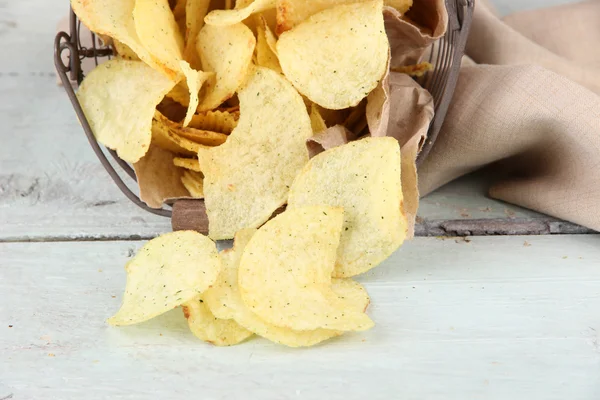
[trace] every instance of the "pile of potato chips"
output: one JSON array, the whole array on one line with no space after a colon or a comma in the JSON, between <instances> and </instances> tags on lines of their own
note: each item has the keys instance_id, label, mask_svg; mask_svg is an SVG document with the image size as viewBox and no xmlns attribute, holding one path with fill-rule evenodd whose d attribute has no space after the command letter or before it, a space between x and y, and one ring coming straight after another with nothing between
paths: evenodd
<instances>
[{"instance_id":1,"label":"pile of potato chips","mask_svg":"<svg viewBox=\"0 0 600 400\"><path fill-rule=\"evenodd\" d=\"M396 138L386 136L387 121L382 120L388 98L387 77L390 70L390 45L383 21L386 12L399 17L413 5L410 0L96 0L71 0L73 9L83 23L113 45L116 56L90 72L78 90L78 98L97 140L135 167L142 199L151 207L161 207L167 199L189 198L204 199L209 222L209 237L193 231L173 232L152 240L126 265L127 283L122 308L108 321L115 326L140 323L181 305L194 335L217 345L233 345L255 334L288 346L309 346L349 331L362 331L374 325L365 312L370 301L365 289L351 278L379 265L402 244L410 230L403 204L400 146ZM235 238L234 248L218 253L214 240ZM405 70L422 73L427 67L416 65ZM288 209L272 219L274 212L286 204ZM343 145L322 145L331 139Z\"/></svg>"}]
</instances>

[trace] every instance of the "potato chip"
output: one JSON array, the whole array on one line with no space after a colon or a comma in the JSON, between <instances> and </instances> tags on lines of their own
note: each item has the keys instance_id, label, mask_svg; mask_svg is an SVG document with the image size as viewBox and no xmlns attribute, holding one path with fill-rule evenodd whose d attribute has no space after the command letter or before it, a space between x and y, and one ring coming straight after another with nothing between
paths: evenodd
<instances>
[{"instance_id":1,"label":"potato chip","mask_svg":"<svg viewBox=\"0 0 600 400\"><path fill-rule=\"evenodd\" d=\"M396 139L388 137L368 138L330 149L312 158L294 182L288 200L288 210L313 205L324 205L344 207L344 224L335 264L334 277L350 277L367 271L376 266L391 255L404 241L407 231L407 220L401 211L402 195L400 180L400 149Z\"/></svg>"},{"instance_id":2,"label":"potato chip","mask_svg":"<svg viewBox=\"0 0 600 400\"><path fill-rule=\"evenodd\" d=\"M176 19L185 19L186 15L186 8L188 1L189 0L175 0L175 4L172 11L175 18Z\"/></svg>"},{"instance_id":3,"label":"potato chip","mask_svg":"<svg viewBox=\"0 0 600 400\"><path fill-rule=\"evenodd\" d=\"M367 96L367 103L365 111L365 115L369 130L370 136L376 137L387 136L390 117L390 94L389 67L383 77L383 78L375 89ZM388 55L388 66L391 59L391 55Z\"/></svg>"},{"instance_id":4,"label":"potato chip","mask_svg":"<svg viewBox=\"0 0 600 400\"><path fill-rule=\"evenodd\" d=\"M181 181L182 175L182 171L174 165L174 154L155 145L151 144L149 151L138 162L133 165L135 171L140 192L140 199L146 203L149 207L158 209L162 208L164 201L171 198L187 197L189 194Z\"/></svg>"},{"instance_id":5,"label":"potato chip","mask_svg":"<svg viewBox=\"0 0 600 400\"><path fill-rule=\"evenodd\" d=\"M178 102L167 96L169 96L176 91L175 88L169 92L157 106L156 110L162 114L163 116L172 121L183 121L186 115L187 111L187 106L184 106Z\"/></svg>"},{"instance_id":6,"label":"potato chip","mask_svg":"<svg viewBox=\"0 0 600 400\"><path fill-rule=\"evenodd\" d=\"M204 23L204 18L207 14L210 3L210 0L187 0L186 7L186 25L185 38L184 59L188 61L194 69L200 69L201 67L199 56L196 49L196 41L199 33Z\"/></svg>"},{"instance_id":7,"label":"potato chip","mask_svg":"<svg viewBox=\"0 0 600 400\"><path fill-rule=\"evenodd\" d=\"M136 31L135 23L133 17L133 12L136 0L97 0L93 1L85 0L71 0L71 7L80 20L93 32L100 34L109 36L123 44L127 45L139 58L148 64L157 67L150 53L145 49L140 40Z\"/></svg>"},{"instance_id":8,"label":"potato chip","mask_svg":"<svg viewBox=\"0 0 600 400\"><path fill-rule=\"evenodd\" d=\"M327 126L323 118L320 114L317 106L313 103L312 105L311 103L310 114L311 126L314 134L317 134L327 129Z\"/></svg>"},{"instance_id":9,"label":"potato chip","mask_svg":"<svg viewBox=\"0 0 600 400\"><path fill-rule=\"evenodd\" d=\"M185 81L183 80L173 87L173 88L166 96L171 99L175 101L181 105L186 107L188 110L190 102L190 91ZM187 109L186 111L186 117L187 115Z\"/></svg>"},{"instance_id":10,"label":"potato chip","mask_svg":"<svg viewBox=\"0 0 600 400\"><path fill-rule=\"evenodd\" d=\"M115 39L113 39L112 45L113 45L115 52L117 56L127 60L138 61L140 61L140 58L138 56L130 47L123 43Z\"/></svg>"},{"instance_id":11,"label":"potato chip","mask_svg":"<svg viewBox=\"0 0 600 400\"><path fill-rule=\"evenodd\" d=\"M179 126L175 128L174 133L182 137L190 140L196 143L208 146L217 146L223 144L227 140L228 136L222 133L204 130L194 129L196 128L184 127Z\"/></svg>"},{"instance_id":12,"label":"potato chip","mask_svg":"<svg viewBox=\"0 0 600 400\"><path fill-rule=\"evenodd\" d=\"M192 128L203 130L207 130L226 134L230 134L237 125L237 121L239 118L239 113L234 113L216 110L217 111L209 111L194 115L188 126Z\"/></svg>"},{"instance_id":13,"label":"potato chip","mask_svg":"<svg viewBox=\"0 0 600 400\"><path fill-rule=\"evenodd\" d=\"M181 70L179 63L182 59L184 42L174 17L167 0L136 0L133 15L136 31L141 43L152 56L156 64L161 66L162 70L174 80L178 80L179 71Z\"/></svg>"},{"instance_id":14,"label":"potato chip","mask_svg":"<svg viewBox=\"0 0 600 400\"><path fill-rule=\"evenodd\" d=\"M344 220L343 209L324 206L314 206L289 209L268 222L257 231L247 245L240 261L238 281L241 296L247 307L265 321L277 326L298 330L311 330L321 328L345 331L370 329L374 324L369 317L361 311L354 310L341 301L331 289L331 276L336 260L336 255Z\"/></svg>"},{"instance_id":15,"label":"potato chip","mask_svg":"<svg viewBox=\"0 0 600 400\"><path fill-rule=\"evenodd\" d=\"M181 178L181 182L193 198L197 198L201 199L204 198L203 180L204 180L203 176L201 173L189 170L183 172Z\"/></svg>"},{"instance_id":16,"label":"potato chip","mask_svg":"<svg viewBox=\"0 0 600 400\"><path fill-rule=\"evenodd\" d=\"M292 347L311 346L328 339L341 335L342 331L323 329L296 331L286 328L279 327L268 323L261 319L247 308L242 300L238 285L238 271L240 259L247 244L257 229L245 229L236 233L233 249L222 251L221 256L223 263L223 268L215 284L203 294L203 298L213 313L221 318L232 318L247 329L271 341ZM361 285L349 279L332 279L332 289L341 301L345 302L346 306L363 313L370 302L369 296Z\"/></svg>"},{"instance_id":17,"label":"potato chip","mask_svg":"<svg viewBox=\"0 0 600 400\"><path fill-rule=\"evenodd\" d=\"M255 67L238 93L242 113L237 126L223 145L201 150L198 155L205 177L204 188L210 236L215 239L230 239L239 229L257 227L268 220L274 211L286 202L289 188L298 172L309 161L305 142L312 134L309 116L301 97L283 77L275 72L261 67Z\"/></svg>"},{"instance_id":18,"label":"potato chip","mask_svg":"<svg viewBox=\"0 0 600 400\"><path fill-rule=\"evenodd\" d=\"M209 13L205 18L205 23L209 25L220 26L228 26L240 23L254 13L258 13L266 10L275 8L276 4L276 0L255 0L243 8L236 7L234 10L215 10Z\"/></svg>"},{"instance_id":19,"label":"potato chip","mask_svg":"<svg viewBox=\"0 0 600 400\"><path fill-rule=\"evenodd\" d=\"M169 139L184 148L193 151L197 151L198 147L193 144L198 144L206 146L217 146L223 143L227 140L228 136L223 133L197 129L189 127L184 127L180 124L162 117L161 122L167 129L167 135ZM188 141L195 143L190 145Z\"/></svg>"},{"instance_id":20,"label":"potato chip","mask_svg":"<svg viewBox=\"0 0 600 400\"><path fill-rule=\"evenodd\" d=\"M248 243L257 230L253 228L239 230L235 235L234 244L232 248L221 251L220 255L222 260L222 269L217 280L211 288L205 292L203 297L213 314L219 318L226 319L234 318L239 308L244 306L239 295L238 284L238 274L239 262L245 248Z\"/></svg>"},{"instance_id":21,"label":"potato chip","mask_svg":"<svg viewBox=\"0 0 600 400\"><path fill-rule=\"evenodd\" d=\"M388 6L394 8L402 14L406 13L412 6L413 4L413 0L385 0L384 2L385 6Z\"/></svg>"},{"instance_id":22,"label":"potato chip","mask_svg":"<svg viewBox=\"0 0 600 400\"><path fill-rule=\"evenodd\" d=\"M356 138L360 132L366 125L366 114L367 100L363 99L357 106L352 108L347 118L343 124L348 130L354 133L353 138Z\"/></svg>"},{"instance_id":23,"label":"potato chip","mask_svg":"<svg viewBox=\"0 0 600 400\"><path fill-rule=\"evenodd\" d=\"M262 17L262 14L261 16L261 23L263 27L264 28L266 41L269 47L274 54L277 55L277 39L266 18Z\"/></svg>"},{"instance_id":24,"label":"potato chip","mask_svg":"<svg viewBox=\"0 0 600 400\"><path fill-rule=\"evenodd\" d=\"M341 278L332 278L332 284L331 289L342 302L348 307L356 311L365 312L370 304L370 298L365 288L359 283L349 278L339 279Z\"/></svg>"},{"instance_id":25,"label":"potato chip","mask_svg":"<svg viewBox=\"0 0 600 400\"><path fill-rule=\"evenodd\" d=\"M192 155L196 154L201 148L208 147L191 140L181 135L181 131L189 128L183 128L179 125L169 120L157 111L154 116L152 130L152 139L160 147L171 151L177 154Z\"/></svg>"},{"instance_id":26,"label":"potato chip","mask_svg":"<svg viewBox=\"0 0 600 400\"><path fill-rule=\"evenodd\" d=\"M338 6L319 12L291 30L281 34L277 43L277 52L281 66L285 75L300 92L314 102L328 109L340 109L355 106L376 87L386 70L389 49L389 45L385 31L382 11L383 5L382 0Z\"/></svg>"},{"instance_id":27,"label":"potato chip","mask_svg":"<svg viewBox=\"0 0 600 400\"><path fill-rule=\"evenodd\" d=\"M421 77L430 71L435 70L432 64L428 62L423 62L421 63L406 66L394 67L391 70L394 72L404 73L410 76L415 77Z\"/></svg>"},{"instance_id":28,"label":"potato chip","mask_svg":"<svg viewBox=\"0 0 600 400\"><path fill-rule=\"evenodd\" d=\"M122 305L118 312L107 321L112 325L129 325L139 323L151 319L195 298L211 286L216 280L221 269L221 261L217 251L215 243L206 237L194 231L179 231L163 235L148 242L126 266L127 278L127 283Z\"/></svg>"},{"instance_id":29,"label":"potato chip","mask_svg":"<svg viewBox=\"0 0 600 400\"><path fill-rule=\"evenodd\" d=\"M194 158L190 158L174 157L173 159L173 163L175 166L197 172L201 172L200 166L198 160Z\"/></svg>"},{"instance_id":30,"label":"potato chip","mask_svg":"<svg viewBox=\"0 0 600 400\"><path fill-rule=\"evenodd\" d=\"M192 119L196 111L199 104L199 93L201 88L206 81L214 76L214 73L208 72L197 71L191 68L189 64L185 61L180 61L180 66L182 71L185 76L189 95L188 109L183 124L184 127L188 126Z\"/></svg>"},{"instance_id":31,"label":"potato chip","mask_svg":"<svg viewBox=\"0 0 600 400\"><path fill-rule=\"evenodd\" d=\"M229 346L237 344L249 338L253 333L245 329L231 319L221 319L214 316L204 302L201 297L198 297L182 305L183 311L191 331L197 337L202 340L217 346Z\"/></svg>"},{"instance_id":32,"label":"potato chip","mask_svg":"<svg viewBox=\"0 0 600 400\"><path fill-rule=\"evenodd\" d=\"M191 156L195 156L197 153L196 147L201 146L186 139L186 147L183 147L178 140L178 136L174 134L170 128L170 123L173 122L169 120L157 110L152 121L152 143L163 149L168 150L176 154ZM191 150L187 148L192 148Z\"/></svg>"},{"instance_id":33,"label":"potato chip","mask_svg":"<svg viewBox=\"0 0 600 400\"><path fill-rule=\"evenodd\" d=\"M170 9L167 0L137 0L134 10L134 18L136 22L136 30L141 42L152 55L156 63L163 66L166 73L172 72L170 78L179 81L183 75L186 79L185 84L179 85L187 88L189 92L188 97L181 93L176 101L189 106L183 124L187 126L197 108L199 101L199 91L206 80L213 77L213 73L198 71L192 68L188 62L183 60L184 42L173 14ZM197 4L196 0L189 0L186 4L186 9ZM195 53L195 43L193 49Z\"/></svg>"},{"instance_id":34,"label":"potato chip","mask_svg":"<svg viewBox=\"0 0 600 400\"><path fill-rule=\"evenodd\" d=\"M256 53L257 65L274 70L279 73L283 73L276 54L272 49L268 42L266 31L269 29L266 21L262 15L258 18L260 22L257 26L257 36Z\"/></svg>"},{"instance_id":35,"label":"potato chip","mask_svg":"<svg viewBox=\"0 0 600 400\"><path fill-rule=\"evenodd\" d=\"M291 29L313 15L326 9L345 4L353 4L364 0L314 0L310 1L302 0L277 0L277 33L280 34ZM412 5L412 0L385 0L383 4L395 8L402 13L406 12Z\"/></svg>"},{"instance_id":36,"label":"potato chip","mask_svg":"<svg viewBox=\"0 0 600 400\"><path fill-rule=\"evenodd\" d=\"M142 62L119 59L113 59L96 67L84 80L77 93L78 99L97 140L109 148L116 150L120 158L128 162L135 163L144 156L148 150L152 135L152 117L159 102L173 87L175 83L163 75Z\"/></svg>"},{"instance_id":37,"label":"potato chip","mask_svg":"<svg viewBox=\"0 0 600 400\"><path fill-rule=\"evenodd\" d=\"M216 76L207 82L206 93L199 106L197 111L206 111L214 109L233 96L246 77L252 60L256 40L250 29L240 22L239 24L223 27L216 27L205 24L197 38L197 49L200 55L203 70L214 72Z\"/></svg>"}]
</instances>

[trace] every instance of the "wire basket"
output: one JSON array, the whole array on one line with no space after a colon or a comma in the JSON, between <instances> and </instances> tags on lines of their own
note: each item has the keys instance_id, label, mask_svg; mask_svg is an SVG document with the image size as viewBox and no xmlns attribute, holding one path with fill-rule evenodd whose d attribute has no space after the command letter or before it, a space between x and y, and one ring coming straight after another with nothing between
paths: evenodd
<instances>
[{"instance_id":1,"label":"wire basket","mask_svg":"<svg viewBox=\"0 0 600 400\"><path fill-rule=\"evenodd\" d=\"M101 147L96 140L75 93L75 89L84 80L84 69L81 65L86 62L98 65L102 59L110 59L113 53L111 48L91 32L91 48L83 46L80 35L81 31L81 23L71 9L69 33L59 32L55 39L55 66L89 142L96 155L112 179L125 196L142 209L154 214L167 217L173 217L173 211L169 208L155 209L148 207L128 185L117 171L116 164L134 183L136 179L135 172L129 164L118 157L115 151ZM474 0L445 0L449 19L446 35L432 45L429 62L434 65L434 70L429 72L417 81L430 92L434 100L435 114L428 131L428 137L417 159L418 166L427 157L441 128L454 92L473 14ZM106 151L112 156L115 165L107 158Z\"/></svg>"}]
</instances>

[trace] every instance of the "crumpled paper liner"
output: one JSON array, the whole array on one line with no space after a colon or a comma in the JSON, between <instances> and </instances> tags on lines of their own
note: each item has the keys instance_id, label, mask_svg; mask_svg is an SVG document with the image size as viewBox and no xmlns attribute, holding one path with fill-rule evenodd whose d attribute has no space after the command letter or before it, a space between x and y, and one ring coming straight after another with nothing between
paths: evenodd
<instances>
[{"instance_id":1,"label":"crumpled paper liner","mask_svg":"<svg viewBox=\"0 0 600 400\"><path fill-rule=\"evenodd\" d=\"M393 8L385 7L384 18L386 31L390 45L392 58L391 67L406 65L417 64L431 44L443 36L447 30L448 22L448 16L444 0L423 0L415 1L412 8L403 16Z\"/></svg>"},{"instance_id":2,"label":"crumpled paper liner","mask_svg":"<svg viewBox=\"0 0 600 400\"><path fill-rule=\"evenodd\" d=\"M183 170L173 164L174 154L155 145L151 145L146 155L136 163L134 164L134 168L140 190L140 199L146 203L149 207L158 209L162 208L163 204L168 199L190 197L189 193L182 183L181 180Z\"/></svg>"}]
</instances>

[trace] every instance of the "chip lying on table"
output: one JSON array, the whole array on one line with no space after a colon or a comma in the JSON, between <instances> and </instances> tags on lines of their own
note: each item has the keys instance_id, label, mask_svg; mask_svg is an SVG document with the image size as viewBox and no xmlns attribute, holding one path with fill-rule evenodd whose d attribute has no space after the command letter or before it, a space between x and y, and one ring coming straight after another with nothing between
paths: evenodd
<instances>
[{"instance_id":1,"label":"chip lying on table","mask_svg":"<svg viewBox=\"0 0 600 400\"><path fill-rule=\"evenodd\" d=\"M376 126L387 126L387 96L375 104L370 93L385 93L390 68L403 71L411 66L390 65L390 46L384 24L384 14L390 10L401 16L412 6L412 0L244 0L221 2L220 9L208 0L71 0L74 12L92 31L111 38L116 56L89 73L76 94L96 139L135 167L142 201L155 209L183 198L204 203L208 220L208 237L192 230L167 233L148 242L126 266L127 281L121 309L107 321L116 326L141 323L181 306L193 335L218 347L240 343L255 335L291 347L310 346L341 335L368 330L375 324L365 312L371 300L364 287L350 278L378 266L397 249L410 234L403 206L399 141L378 131L371 138L366 110L384 121ZM235 238L233 249L218 252L215 240Z\"/></svg>"}]
</instances>

